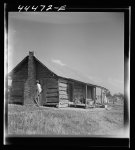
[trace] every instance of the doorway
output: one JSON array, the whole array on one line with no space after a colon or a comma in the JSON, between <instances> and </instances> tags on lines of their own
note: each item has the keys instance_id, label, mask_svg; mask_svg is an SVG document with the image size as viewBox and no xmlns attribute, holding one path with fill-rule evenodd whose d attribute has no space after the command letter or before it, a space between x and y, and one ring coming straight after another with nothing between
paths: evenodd
<instances>
[{"instance_id":1,"label":"doorway","mask_svg":"<svg viewBox=\"0 0 135 150\"><path fill-rule=\"evenodd\" d=\"M68 90L69 98L70 102L73 102L73 83L69 83L68 86Z\"/></svg>"}]
</instances>

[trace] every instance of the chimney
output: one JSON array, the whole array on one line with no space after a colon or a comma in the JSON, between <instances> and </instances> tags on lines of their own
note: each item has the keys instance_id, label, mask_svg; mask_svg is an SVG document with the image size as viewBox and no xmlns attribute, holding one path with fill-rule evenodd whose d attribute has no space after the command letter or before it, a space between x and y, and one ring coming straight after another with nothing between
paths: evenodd
<instances>
[{"instance_id":1,"label":"chimney","mask_svg":"<svg viewBox=\"0 0 135 150\"><path fill-rule=\"evenodd\" d=\"M25 83L24 92L24 104L34 104L34 100L33 102L35 96L36 86L36 72L35 67L34 56L34 52L32 51L33 52L29 52L28 63L28 77Z\"/></svg>"},{"instance_id":2,"label":"chimney","mask_svg":"<svg viewBox=\"0 0 135 150\"><path fill-rule=\"evenodd\" d=\"M35 69L33 55L34 57L34 52L32 51L33 52L29 52L28 65L28 77L29 79L33 79L35 75Z\"/></svg>"}]
</instances>

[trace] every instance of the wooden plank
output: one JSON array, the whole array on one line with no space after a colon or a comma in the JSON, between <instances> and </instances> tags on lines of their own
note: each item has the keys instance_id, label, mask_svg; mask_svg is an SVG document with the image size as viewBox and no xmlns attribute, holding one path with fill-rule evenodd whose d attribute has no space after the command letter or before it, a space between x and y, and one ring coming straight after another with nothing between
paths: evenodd
<instances>
[{"instance_id":1,"label":"wooden plank","mask_svg":"<svg viewBox=\"0 0 135 150\"><path fill-rule=\"evenodd\" d=\"M46 102L49 103L47 102L52 103L59 102L59 99L57 98L46 98Z\"/></svg>"},{"instance_id":2,"label":"wooden plank","mask_svg":"<svg viewBox=\"0 0 135 150\"><path fill-rule=\"evenodd\" d=\"M49 89L58 88L58 85L47 85L48 90Z\"/></svg>"},{"instance_id":3,"label":"wooden plank","mask_svg":"<svg viewBox=\"0 0 135 150\"><path fill-rule=\"evenodd\" d=\"M56 79L52 78L47 78L47 84L52 83L52 84L55 83L53 84L58 83Z\"/></svg>"},{"instance_id":4,"label":"wooden plank","mask_svg":"<svg viewBox=\"0 0 135 150\"><path fill-rule=\"evenodd\" d=\"M52 105L53 106L58 104L58 102L54 103L44 103L43 106L51 106Z\"/></svg>"},{"instance_id":5,"label":"wooden plank","mask_svg":"<svg viewBox=\"0 0 135 150\"><path fill-rule=\"evenodd\" d=\"M13 98L23 99L23 96L19 95L11 95L11 98ZM17 99L13 99L15 100Z\"/></svg>"},{"instance_id":6,"label":"wooden plank","mask_svg":"<svg viewBox=\"0 0 135 150\"><path fill-rule=\"evenodd\" d=\"M59 90L62 91L67 91L67 87L59 87Z\"/></svg>"},{"instance_id":7,"label":"wooden plank","mask_svg":"<svg viewBox=\"0 0 135 150\"><path fill-rule=\"evenodd\" d=\"M16 84L12 85L12 88L17 90L18 89L23 89L24 88L24 84Z\"/></svg>"},{"instance_id":8,"label":"wooden plank","mask_svg":"<svg viewBox=\"0 0 135 150\"><path fill-rule=\"evenodd\" d=\"M24 94L25 93L21 90L12 90L11 93L11 95L16 96L20 96L18 95L23 96Z\"/></svg>"},{"instance_id":9,"label":"wooden plank","mask_svg":"<svg viewBox=\"0 0 135 150\"><path fill-rule=\"evenodd\" d=\"M58 92L58 89L47 89L47 93L54 93Z\"/></svg>"},{"instance_id":10,"label":"wooden plank","mask_svg":"<svg viewBox=\"0 0 135 150\"><path fill-rule=\"evenodd\" d=\"M62 95L66 95L69 94L65 91L59 91L59 94Z\"/></svg>"},{"instance_id":11,"label":"wooden plank","mask_svg":"<svg viewBox=\"0 0 135 150\"><path fill-rule=\"evenodd\" d=\"M57 89L58 85L57 83L49 83L48 82L47 87L56 87Z\"/></svg>"},{"instance_id":12,"label":"wooden plank","mask_svg":"<svg viewBox=\"0 0 135 150\"><path fill-rule=\"evenodd\" d=\"M59 99L59 101L65 101L65 102L70 100L68 99Z\"/></svg>"},{"instance_id":13,"label":"wooden plank","mask_svg":"<svg viewBox=\"0 0 135 150\"><path fill-rule=\"evenodd\" d=\"M68 81L60 78L59 81L59 82L64 83L68 83Z\"/></svg>"},{"instance_id":14,"label":"wooden plank","mask_svg":"<svg viewBox=\"0 0 135 150\"><path fill-rule=\"evenodd\" d=\"M58 93L48 93L47 92L46 97L51 97L58 96Z\"/></svg>"},{"instance_id":15,"label":"wooden plank","mask_svg":"<svg viewBox=\"0 0 135 150\"><path fill-rule=\"evenodd\" d=\"M52 87L57 88L58 88L58 83L56 79L51 78L47 78L46 80L46 84L47 88L54 88Z\"/></svg>"},{"instance_id":16,"label":"wooden plank","mask_svg":"<svg viewBox=\"0 0 135 150\"><path fill-rule=\"evenodd\" d=\"M59 98L62 99L68 99L68 95L61 95L60 93Z\"/></svg>"},{"instance_id":17,"label":"wooden plank","mask_svg":"<svg viewBox=\"0 0 135 150\"><path fill-rule=\"evenodd\" d=\"M61 100L61 98L59 102L62 103L69 103L69 100Z\"/></svg>"},{"instance_id":18,"label":"wooden plank","mask_svg":"<svg viewBox=\"0 0 135 150\"><path fill-rule=\"evenodd\" d=\"M56 82L58 82L57 79L53 78L47 78L46 77L47 81L55 83Z\"/></svg>"},{"instance_id":19,"label":"wooden plank","mask_svg":"<svg viewBox=\"0 0 135 150\"><path fill-rule=\"evenodd\" d=\"M68 85L64 83L61 83L60 81L59 86L62 87L67 87Z\"/></svg>"},{"instance_id":20,"label":"wooden plank","mask_svg":"<svg viewBox=\"0 0 135 150\"><path fill-rule=\"evenodd\" d=\"M58 99L58 96L46 96L47 100L49 97L49 99L53 99L54 98Z\"/></svg>"},{"instance_id":21,"label":"wooden plank","mask_svg":"<svg viewBox=\"0 0 135 150\"><path fill-rule=\"evenodd\" d=\"M20 103L23 103L23 97L11 96L10 103L18 103L16 102Z\"/></svg>"}]
</instances>

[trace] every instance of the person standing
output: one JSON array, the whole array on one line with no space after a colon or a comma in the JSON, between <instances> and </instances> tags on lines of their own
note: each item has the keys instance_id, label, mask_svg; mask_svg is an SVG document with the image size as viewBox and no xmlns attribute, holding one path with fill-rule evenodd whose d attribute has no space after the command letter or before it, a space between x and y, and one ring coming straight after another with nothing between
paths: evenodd
<instances>
[{"instance_id":1,"label":"person standing","mask_svg":"<svg viewBox=\"0 0 135 150\"><path fill-rule=\"evenodd\" d=\"M35 99L38 106L39 106L39 104L41 96L42 89L40 84L38 80L36 82L36 95Z\"/></svg>"}]
</instances>

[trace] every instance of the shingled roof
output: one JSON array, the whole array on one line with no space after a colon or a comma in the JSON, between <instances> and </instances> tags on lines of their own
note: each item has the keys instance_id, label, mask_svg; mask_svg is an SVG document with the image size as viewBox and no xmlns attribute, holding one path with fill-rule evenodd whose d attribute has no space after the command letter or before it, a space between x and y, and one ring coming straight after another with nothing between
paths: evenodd
<instances>
[{"instance_id":1,"label":"shingled roof","mask_svg":"<svg viewBox=\"0 0 135 150\"><path fill-rule=\"evenodd\" d=\"M105 89L107 90L106 88L100 85L94 81L91 80L83 74L77 70L71 68L66 65L62 66L54 63L50 61L45 60L47 59L44 60L44 64L40 61L39 60L39 59L34 56L35 60L37 61L45 67L49 69L52 72L58 76L64 78L72 80L77 81L90 85Z\"/></svg>"},{"instance_id":2,"label":"shingled roof","mask_svg":"<svg viewBox=\"0 0 135 150\"><path fill-rule=\"evenodd\" d=\"M90 85L105 89L106 91L107 89L97 83L95 82L97 81L94 81L90 80L90 79L80 72L69 67L65 65L63 66L61 66L50 61L48 61L45 59L43 64L37 57L33 56L35 60L35 61L39 62L42 66L46 68L50 71L54 73L56 75L60 77L65 78L71 80L77 81ZM20 66L21 65L27 61L28 61L28 56L27 56L17 65L16 66L8 75L10 77L11 77L13 72L19 68Z\"/></svg>"}]
</instances>

